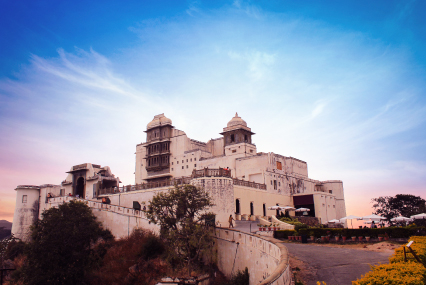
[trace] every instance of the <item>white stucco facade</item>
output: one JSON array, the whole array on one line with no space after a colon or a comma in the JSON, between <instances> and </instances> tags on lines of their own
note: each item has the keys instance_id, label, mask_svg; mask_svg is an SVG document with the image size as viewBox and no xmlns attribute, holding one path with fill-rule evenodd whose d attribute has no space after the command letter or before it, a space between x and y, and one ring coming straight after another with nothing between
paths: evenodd
<instances>
[{"instance_id":1,"label":"white stucco facade","mask_svg":"<svg viewBox=\"0 0 426 285\"><path fill-rule=\"evenodd\" d=\"M266 208L274 205L310 208L310 215L320 218L322 224L332 219L341 218L346 215L342 181L337 180L325 181L320 181L309 178L307 163L299 159L270 152L266 153L258 153L252 138L254 134L245 121L236 114L223 129L221 137L204 142L197 141L189 138L184 132L172 126L172 120L161 114L154 117L153 121L148 123L146 133L146 141L137 145L136 152L135 183L140 184L161 181L173 180L179 177L191 177L194 171L201 171L206 168L211 169L227 168L231 170L231 176L234 180L233 191L233 209L229 214L235 213L259 216L269 216L276 213ZM263 189L242 186L238 181L254 182L263 185Z\"/></svg>"},{"instance_id":2,"label":"white stucco facade","mask_svg":"<svg viewBox=\"0 0 426 285\"><path fill-rule=\"evenodd\" d=\"M71 196L98 203L102 197L109 197L111 206L132 209L134 202L147 204L156 193L170 189L175 183L182 184L188 183L204 188L212 196L215 206L209 210L216 214L216 221L218 225L226 226L229 215L241 216L262 217L275 215L276 211L267 208L276 205L310 208L308 215L317 217L322 223L346 216L345 204L342 180L319 181L309 178L307 163L299 159L270 152L266 153L258 152L252 138L254 134L245 121L236 114L227 124L220 133L221 137L204 142L191 139L182 131L172 126L172 120L161 114L148 123L146 131L146 142L136 144L135 185L119 187L119 178L114 175L109 167L88 163L72 166L65 179L58 185L20 186L16 187L17 195L16 206L12 231L15 235L23 236L34 219L41 216L43 210L53 206L52 199L63 198ZM123 222L126 218L109 218L110 214L104 213L97 213L105 226L111 229L118 237L127 235L130 224L139 225L138 219ZM120 221L126 224L119 230Z\"/></svg>"}]
</instances>

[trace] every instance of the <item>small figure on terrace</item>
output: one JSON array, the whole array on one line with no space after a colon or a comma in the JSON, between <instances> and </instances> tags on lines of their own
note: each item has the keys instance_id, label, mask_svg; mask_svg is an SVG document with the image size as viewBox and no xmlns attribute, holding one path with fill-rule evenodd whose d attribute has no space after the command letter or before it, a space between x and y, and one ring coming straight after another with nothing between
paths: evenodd
<instances>
[{"instance_id":1,"label":"small figure on terrace","mask_svg":"<svg viewBox=\"0 0 426 285\"><path fill-rule=\"evenodd\" d=\"M234 227L232 221L235 219L231 216L233 215L230 215L229 220L229 228L233 227L232 228Z\"/></svg>"}]
</instances>

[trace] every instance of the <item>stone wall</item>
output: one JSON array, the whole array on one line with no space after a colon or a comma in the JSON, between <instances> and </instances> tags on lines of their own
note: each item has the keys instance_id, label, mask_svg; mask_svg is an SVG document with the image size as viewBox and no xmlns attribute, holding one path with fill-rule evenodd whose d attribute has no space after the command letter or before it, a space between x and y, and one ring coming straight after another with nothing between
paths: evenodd
<instances>
[{"instance_id":1,"label":"stone wall","mask_svg":"<svg viewBox=\"0 0 426 285\"><path fill-rule=\"evenodd\" d=\"M216 262L220 270L228 277L239 270L243 270L247 267L250 274L250 284L290 284L291 280L291 270L288 261L288 252L285 246L273 238L245 233L235 230L220 228L215 228L216 252ZM159 226L149 223L142 211L138 211L130 208L120 206L104 204L94 201L89 201L72 197L59 197L49 199L44 209L48 209L73 200L78 200L87 204L92 210L98 221L102 222L104 228L108 228L116 238L127 237L136 228L141 228L159 233Z\"/></svg>"},{"instance_id":2,"label":"stone wall","mask_svg":"<svg viewBox=\"0 0 426 285\"><path fill-rule=\"evenodd\" d=\"M48 209L73 200L81 201L87 204L92 210L98 221L102 223L103 227L110 230L113 235L117 238L127 237L137 228L142 228L158 234L159 232L159 226L156 225L149 222L142 211L135 210L131 208L121 206L104 204L96 201L89 201L73 197L58 197L54 198L50 198L44 209Z\"/></svg>"},{"instance_id":3,"label":"stone wall","mask_svg":"<svg viewBox=\"0 0 426 285\"><path fill-rule=\"evenodd\" d=\"M221 228L217 228L215 235L217 255L217 264L219 269L228 277L240 270L243 271L247 266L250 276L250 284L275 284L284 285L291 284L292 281L287 248L277 240L269 237L255 235L234 230Z\"/></svg>"}]
</instances>

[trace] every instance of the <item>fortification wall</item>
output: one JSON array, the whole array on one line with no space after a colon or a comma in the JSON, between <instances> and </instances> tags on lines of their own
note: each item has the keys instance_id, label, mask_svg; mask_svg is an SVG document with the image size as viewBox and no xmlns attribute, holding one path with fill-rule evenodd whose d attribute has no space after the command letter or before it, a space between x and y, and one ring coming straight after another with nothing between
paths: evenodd
<instances>
[{"instance_id":1,"label":"fortification wall","mask_svg":"<svg viewBox=\"0 0 426 285\"><path fill-rule=\"evenodd\" d=\"M273 238L246 233L230 229L216 228L215 233L217 256L217 264L219 269L228 277L239 270L243 270L247 267L250 274L250 284L277 284L284 285L291 284L291 271L288 260L288 252L285 246ZM122 206L103 204L99 202L86 200L73 197L57 197L50 199L45 205L44 209L48 209L73 200L77 200L85 203L90 207L97 218L102 224L104 228L108 228L116 238L126 237L131 234L135 228L141 228L158 233L160 228L157 225L149 223L143 212Z\"/></svg>"},{"instance_id":2,"label":"fortification wall","mask_svg":"<svg viewBox=\"0 0 426 285\"><path fill-rule=\"evenodd\" d=\"M291 284L291 269L289 265L289 260L287 248L277 240L269 237L255 235L230 229L216 228L217 266L228 277L239 270L243 270L247 267L250 274L250 284L275 284L284 285Z\"/></svg>"},{"instance_id":3,"label":"fortification wall","mask_svg":"<svg viewBox=\"0 0 426 285\"><path fill-rule=\"evenodd\" d=\"M103 227L109 229L116 238L128 237L135 228L142 228L158 234L159 232L159 226L154 224L150 223L143 212L126 207L114 205L103 204L100 202L94 201L90 201L73 197L57 197L55 198L51 198L45 205L44 210L46 210L72 200L77 200L85 203L89 206L99 222L101 222Z\"/></svg>"}]
</instances>

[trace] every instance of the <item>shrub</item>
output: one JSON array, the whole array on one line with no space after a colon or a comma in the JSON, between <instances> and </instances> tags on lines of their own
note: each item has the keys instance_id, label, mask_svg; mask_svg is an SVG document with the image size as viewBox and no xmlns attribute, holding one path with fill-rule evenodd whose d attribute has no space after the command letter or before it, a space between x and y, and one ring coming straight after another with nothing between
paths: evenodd
<instances>
[{"instance_id":1,"label":"shrub","mask_svg":"<svg viewBox=\"0 0 426 285\"><path fill-rule=\"evenodd\" d=\"M287 239L289 235L290 236L293 236L296 231L294 230L281 230L277 231L274 231L274 238L281 239L279 238L283 239Z\"/></svg>"},{"instance_id":2,"label":"shrub","mask_svg":"<svg viewBox=\"0 0 426 285\"><path fill-rule=\"evenodd\" d=\"M417 263L411 253L407 253L407 262L403 262L403 248L401 247L395 250L395 254L389 258L391 264L385 264L372 267L372 270L366 274L361 279L351 282L355 285L376 285L382 284L397 285L401 284L422 285L426 283L426 269L423 264ZM423 262L424 264L426 260L426 237L418 237L414 236L409 239L414 241L412 248Z\"/></svg>"},{"instance_id":3,"label":"shrub","mask_svg":"<svg viewBox=\"0 0 426 285\"><path fill-rule=\"evenodd\" d=\"M159 238L153 235L149 235L146 239L145 243L142 246L141 251L139 255L141 257L145 260L147 261L151 259L153 259L163 254L165 249L164 244Z\"/></svg>"},{"instance_id":4,"label":"shrub","mask_svg":"<svg viewBox=\"0 0 426 285\"><path fill-rule=\"evenodd\" d=\"M414 236L409 239L414 242L411 246L411 248L425 265L426 263L426 237L422 237ZM395 252L393 256L389 258L389 259L391 263L402 262L404 258L403 253L403 249L404 248L400 247L396 249L395 248ZM407 250L407 254L406 254L408 262L409 261L415 261L415 259L413 255Z\"/></svg>"},{"instance_id":5,"label":"shrub","mask_svg":"<svg viewBox=\"0 0 426 285\"><path fill-rule=\"evenodd\" d=\"M402 263L404 262L395 262L397 263L385 264L372 267L372 271L371 271L366 274L360 279L351 283L354 285L380 285L384 284L393 285L400 285L404 284L415 285L424 285L426 280L425 278L426 270L421 264L412 262Z\"/></svg>"}]
</instances>

